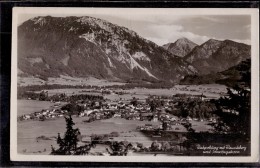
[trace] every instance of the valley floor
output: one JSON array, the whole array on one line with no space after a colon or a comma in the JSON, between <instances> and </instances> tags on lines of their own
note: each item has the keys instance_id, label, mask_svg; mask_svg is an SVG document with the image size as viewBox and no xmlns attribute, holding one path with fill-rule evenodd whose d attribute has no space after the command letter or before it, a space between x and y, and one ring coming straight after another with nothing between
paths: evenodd
<instances>
[{"instance_id":1,"label":"valley floor","mask_svg":"<svg viewBox=\"0 0 260 168\"><path fill-rule=\"evenodd\" d=\"M97 119L90 122L85 122L87 117L74 115L73 120L75 124L75 128L79 128L82 136L82 141L79 142L79 145L84 145L84 142L91 140L91 135L95 134L98 135L109 134L116 131L119 135L110 139L113 141L127 141L134 144L140 143L149 148L154 141L161 142L165 141L163 137L158 136L153 133L154 131L147 134L140 130L140 128L145 128L144 126L148 125L150 127L162 127L162 122L158 120L156 121L141 120L136 118L134 119L127 119L119 117L114 117L106 119ZM17 125L18 149L18 153L23 154L31 154L48 155L51 151L51 146L58 148L56 141L57 134L61 133L62 137L66 129L66 125L64 117L58 117L56 118L52 118L42 121L36 119L28 120L18 121ZM120 100L130 101L134 96L140 101L144 101L150 95L171 96L175 94L189 94L200 95L202 94L209 98L218 98L222 95L224 95L226 87L221 85L200 85L196 86L194 85L187 86L179 85L169 89L155 89L137 88L128 90L124 90L124 94L107 94L103 95L108 102L117 102ZM52 108L56 104L51 102L34 100L18 100L18 111L17 116L28 115L35 112L39 112L45 109ZM169 118L177 119L177 124L172 124L169 134L177 137L171 142L176 144L180 143L179 135L187 133L187 129L179 123L183 122L175 116L169 115ZM59 93L66 93L66 95L89 94L101 95L101 93L92 90L72 89L56 89L52 90L48 90L50 96ZM212 127L209 120L194 120L196 119L188 121L196 132L211 132L213 128ZM106 144L98 144L96 148L91 149L90 154L95 155L101 153L106 156ZM132 153L128 155L139 155L152 154L152 153ZM59 102L59 105L65 104L65 102ZM174 154L178 155L178 148ZM115 90L112 92L116 92L120 90Z\"/></svg>"},{"instance_id":2,"label":"valley floor","mask_svg":"<svg viewBox=\"0 0 260 168\"><path fill-rule=\"evenodd\" d=\"M41 85L46 85L44 84L51 85L56 84L60 85L64 85L64 84L73 86L84 85L103 86L119 85L123 85L126 83L122 82L109 81L107 80L94 78L94 77L84 78L65 76L61 75L59 78L53 78L55 77L48 78L48 80L47 81L36 77L18 77L18 83L20 86L24 86Z\"/></svg>"}]
</instances>

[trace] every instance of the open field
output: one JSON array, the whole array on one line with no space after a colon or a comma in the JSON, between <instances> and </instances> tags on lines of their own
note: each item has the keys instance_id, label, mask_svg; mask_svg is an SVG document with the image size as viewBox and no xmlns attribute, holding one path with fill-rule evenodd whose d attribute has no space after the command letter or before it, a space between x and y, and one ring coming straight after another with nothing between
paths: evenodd
<instances>
[{"instance_id":1,"label":"open field","mask_svg":"<svg viewBox=\"0 0 260 168\"><path fill-rule=\"evenodd\" d=\"M158 95L171 96L177 94L184 94L199 95L203 94L208 97L211 98L217 98L226 93L226 86L217 84L211 85L213 84L208 84L210 85L177 85L172 88L168 89L153 89L141 88L137 88L129 90L126 90L126 92L128 92L132 94L141 95Z\"/></svg>"},{"instance_id":2,"label":"open field","mask_svg":"<svg viewBox=\"0 0 260 168\"><path fill-rule=\"evenodd\" d=\"M197 132L208 132L206 131L211 132L212 128L213 129L211 125L207 125L210 123L207 121L193 121L195 120L189 122L192 124L192 128Z\"/></svg>"},{"instance_id":3,"label":"open field","mask_svg":"<svg viewBox=\"0 0 260 168\"><path fill-rule=\"evenodd\" d=\"M28 121L18 122L18 153L29 154L49 154L51 150L51 145L57 148L56 140L55 138L59 132L62 136L65 131L66 124L64 118L59 118L55 120L37 121ZM146 121L142 121L119 119L111 119L99 121L95 121L90 123L83 123L84 118L74 117L73 119L75 123L75 127L79 128L82 135L85 136L84 139L90 139L89 136L93 134L106 134L115 131L119 133L119 137L117 137L113 140L120 141L126 140L130 142L140 142L149 147L152 142L152 140L145 136L140 132L136 131L136 127L148 123L157 124L161 124L158 122L154 123ZM41 136L44 136L48 139L36 139Z\"/></svg>"},{"instance_id":4,"label":"open field","mask_svg":"<svg viewBox=\"0 0 260 168\"><path fill-rule=\"evenodd\" d=\"M43 85L48 84L46 85L51 85L55 84L64 85L64 84L74 86L81 85L85 85L102 86L121 85L126 84L122 82L120 82L110 81L102 79L98 79L93 77L83 78L79 78L61 75L60 76L59 78L54 78L52 77L50 78L46 81L36 77L18 77L18 84L21 86L39 85Z\"/></svg>"},{"instance_id":5,"label":"open field","mask_svg":"<svg viewBox=\"0 0 260 168\"><path fill-rule=\"evenodd\" d=\"M45 90L48 91L48 95L51 96L55 95L56 94L60 94L64 93L68 96L80 94L98 95L101 95L101 93L93 92L89 92L92 90L90 89L81 89L73 88L70 88L66 89L57 89ZM35 93L39 93L42 91L35 91Z\"/></svg>"},{"instance_id":6,"label":"open field","mask_svg":"<svg viewBox=\"0 0 260 168\"><path fill-rule=\"evenodd\" d=\"M47 101L28 100L18 100L18 116L25 115L25 114L29 114L40 111L43 109L46 109L54 105L54 103Z\"/></svg>"},{"instance_id":7,"label":"open field","mask_svg":"<svg viewBox=\"0 0 260 168\"><path fill-rule=\"evenodd\" d=\"M119 99L125 100L129 100L135 97L141 100L145 100L149 95L167 96L171 96L177 94L184 94L199 95L203 94L204 95L208 98L218 98L226 94L226 86L217 84L210 84L206 85L177 85L174 87L170 89L157 89L137 88L125 90L117 89L112 89L115 91L122 91L126 93L126 94L121 95L113 94L107 94L103 95L105 99L107 99L112 101L121 100ZM70 88L66 89L56 89L48 90L48 92L50 96L55 94L64 93L68 95L79 94L101 95L101 93L95 92L96 91L91 92L91 89L79 89Z\"/></svg>"}]
</instances>

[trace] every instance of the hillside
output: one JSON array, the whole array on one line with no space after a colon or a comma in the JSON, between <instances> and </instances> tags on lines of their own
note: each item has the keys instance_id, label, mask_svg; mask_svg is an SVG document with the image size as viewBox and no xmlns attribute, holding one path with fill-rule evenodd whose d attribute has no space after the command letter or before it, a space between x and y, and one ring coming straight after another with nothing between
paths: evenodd
<instances>
[{"instance_id":1,"label":"hillside","mask_svg":"<svg viewBox=\"0 0 260 168\"><path fill-rule=\"evenodd\" d=\"M214 83L223 84L227 86L233 86L236 84L240 84L240 81L243 75L248 73L251 74L251 59L246 59L248 60L243 61L237 65L232 67L227 70L221 72L205 75L199 76L195 75L191 75L187 76L179 82L182 84L210 84Z\"/></svg>"},{"instance_id":2,"label":"hillside","mask_svg":"<svg viewBox=\"0 0 260 168\"><path fill-rule=\"evenodd\" d=\"M83 78L88 77L93 77L99 79L106 79L115 80L144 79L152 81L164 80L171 82L176 82L187 75L192 75L197 72L195 68L181 58L173 55L162 47L141 37L136 33L124 27L119 26L103 20L87 16L81 17L55 17L47 16L45 17L38 17L28 20L18 27L18 64L19 76L32 76L44 79L51 77L59 77L60 75Z\"/></svg>"}]
</instances>

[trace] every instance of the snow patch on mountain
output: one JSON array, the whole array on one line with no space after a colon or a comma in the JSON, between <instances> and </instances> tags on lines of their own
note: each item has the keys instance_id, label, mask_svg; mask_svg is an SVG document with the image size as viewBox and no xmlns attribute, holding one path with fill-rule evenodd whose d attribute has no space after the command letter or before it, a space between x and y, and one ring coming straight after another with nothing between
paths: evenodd
<instances>
[{"instance_id":1,"label":"snow patch on mountain","mask_svg":"<svg viewBox=\"0 0 260 168\"><path fill-rule=\"evenodd\" d=\"M108 68L104 62L103 65L107 71L108 75L113 76L113 73L109 67Z\"/></svg>"},{"instance_id":2,"label":"snow patch on mountain","mask_svg":"<svg viewBox=\"0 0 260 168\"><path fill-rule=\"evenodd\" d=\"M100 19L90 17L86 16L82 17L75 21L82 23L80 24L88 24L95 27L99 26L101 29L106 30L106 31L111 33L112 32L113 32L112 28L112 24L111 24L108 22L104 21Z\"/></svg>"},{"instance_id":3,"label":"snow patch on mountain","mask_svg":"<svg viewBox=\"0 0 260 168\"><path fill-rule=\"evenodd\" d=\"M87 34L83 34L78 37L80 38L84 38L85 40L93 43L96 44L95 39L95 34L93 33L85 33Z\"/></svg>"},{"instance_id":4,"label":"snow patch on mountain","mask_svg":"<svg viewBox=\"0 0 260 168\"><path fill-rule=\"evenodd\" d=\"M193 66L189 65L188 66L188 70L189 68L192 72L197 73L197 71Z\"/></svg>"},{"instance_id":5,"label":"snow patch on mountain","mask_svg":"<svg viewBox=\"0 0 260 168\"><path fill-rule=\"evenodd\" d=\"M21 69L18 68L18 75L20 75L24 73Z\"/></svg>"},{"instance_id":6,"label":"snow patch on mountain","mask_svg":"<svg viewBox=\"0 0 260 168\"><path fill-rule=\"evenodd\" d=\"M109 66L115 68L116 68L113 63L112 63L110 58L108 56L107 59L108 57Z\"/></svg>"},{"instance_id":7,"label":"snow patch on mountain","mask_svg":"<svg viewBox=\"0 0 260 168\"><path fill-rule=\"evenodd\" d=\"M35 57L37 58L27 58L29 62L33 65L36 63L42 63L43 61L44 60L40 57Z\"/></svg>"},{"instance_id":8,"label":"snow patch on mountain","mask_svg":"<svg viewBox=\"0 0 260 168\"><path fill-rule=\"evenodd\" d=\"M100 28L105 30L111 33L112 31L113 33L113 31L110 24L106 22L99 20L97 20L96 23Z\"/></svg>"},{"instance_id":9,"label":"snow patch on mountain","mask_svg":"<svg viewBox=\"0 0 260 168\"><path fill-rule=\"evenodd\" d=\"M65 58L60 61L66 66L68 66L68 62L70 58L70 56L66 56Z\"/></svg>"},{"instance_id":10,"label":"snow patch on mountain","mask_svg":"<svg viewBox=\"0 0 260 168\"><path fill-rule=\"evenodd\" d=\"M141 67L130 55L130 61L129 59L130 65L130 67L132 70L136 67Z\"/></svg>"},{"instance_id":11,"label":"snow patch on mountain","mask_svg":"<svg viewBox=\"0 0 260 168\"><path fill-rule=\"evenodd\" d=\"M136 52L136 53L132 55L132 57L138 59L138 60L147 61L151 61L149 57L145 54L142 52Z\"/></svg>"},{"instance_id":12,"label":"snow patch on mountain","mask_svg":"<svg viewBox=\"0 0 260 168\"><path fill-rule=\"evenodd\" d=\"M40 24L42 27L46 22L45 18L39 17L38 18L34 18L30 20L34 21L34 24Z\"/></svg>"},{"instance_id":13,"label":"snow patch on mountain","mask_svg":"<svg viewBox=\"0 0 260 168\"><path fill-rule=\"evenodd\" d=\"M74 26L73 28L72 26L69 30L69 32L75 30Z\"/></svg>"},{"instance_id":14,"label":"snow patch on mountain","mask_svg":"<svg viewBox=\"0 0 260 168\"><path fill-rule=\"evenodd\" d=\"M158 79L158 78L151 74L148 69L144 67L143 70L150 76L156 79Z\"/></svg>"},{"instance_id":15,"label":"snow patch on mountain","mask_svg":"<svg viewBox=\"0 0 260 168\"><path fill-rule=\"evenodd\" d=\"M96 18L92 18L87 16L83 16L85 17L82 17L76 20L76 21L81 23L82 24L89 24L93 26L94 24L95 26L94 22L95 23Z\"/></svg>"},{"instance_id":16,"label":"snow patch on mountain","mask_svg":"<svg viewBox=\"0 0 260 168\"><path fill-rule=\"evenodd\" d=\"M111 49L106 48L105 51L106 54L110 54L111 53Z\"/></svg>"},{"instance_id":17,"label":"snow patch on mountain","mask_svg":"<svg viewBox=\"0 0 260 168\"><path fill-rule=\"evenodd\" d=\"M50 69L50 66L47 64L45 64L46 68L49 69Z\"/></svg>"},{"instance_id":18,"label":"snow patch on mountain","mask_svg":"<svg viewBox=\"0 0 260 168\"><path fill-rule=\"evenodd\" d=\"M134 68L138 68L146 72L149 76L154 78L157 79L159 78L157 78L153 75L151 74L147 68L141 66L137 61L132 58L133 57L129 55L130 57L130 67L133 71Z\"/></svg>"}]
</instances>

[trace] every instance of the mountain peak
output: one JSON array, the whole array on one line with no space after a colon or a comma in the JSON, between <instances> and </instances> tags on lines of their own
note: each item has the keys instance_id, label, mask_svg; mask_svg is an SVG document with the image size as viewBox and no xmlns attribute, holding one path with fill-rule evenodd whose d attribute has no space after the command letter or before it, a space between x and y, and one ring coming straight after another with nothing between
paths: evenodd
<instances>
[{"instance_id":1,"label":"mountain peak","mask_svg":"<svg viewBox=\"0 0 260 168\"><path fill-rule=\"evenodd\" d=\"M200 46L203 46L205 44L210 44L221 43L222 41L215 39L210 39L208 40L204 43Z\"/></svg>"},{"instance_id":2,"label":"mountain peak","mask_svg":"<svg viewBox=\"0 0 260 168\"><path fill-rule=\"evenodd\" d=\"M188 39L184 37L178 39L174 42L191 42L194 43Z\"/></svg>"},{"instance_id":3,"label":"mountain peak","mask_svg":"<svg viewBox=\"0 0 260 168\"><path fill-rule=\"evenodd\" d=\"M174 42L178 44L179 43L185 44L185 43L193 46L197 46L197 44L190 40L184 37L179 39L178 39Z\"/></svg>"},{"instance_id":4,"label":"mountain peak","mask_svg":"<svg viewBox=\"0 0 260 168\"><path fill-rule=\"evenodd\" d=\"M182 57L186 56L193 48L197 46L198 45L188 39L184 37L183 38L177 39L174 43L170 43L163 45L164 48L173 54L177 56Z\"/></svg>"}]
</instances>

